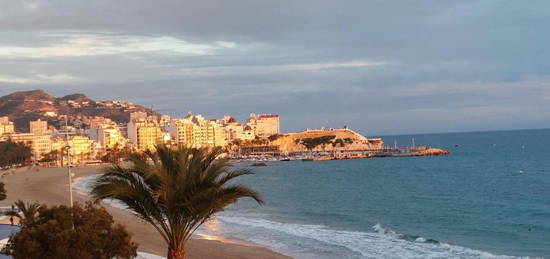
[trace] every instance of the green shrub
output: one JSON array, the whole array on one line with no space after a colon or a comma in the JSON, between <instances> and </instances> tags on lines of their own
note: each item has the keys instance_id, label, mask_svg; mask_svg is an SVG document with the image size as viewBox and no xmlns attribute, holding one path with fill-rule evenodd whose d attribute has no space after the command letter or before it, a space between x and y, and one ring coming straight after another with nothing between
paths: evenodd
<instances>
[{"instance_id":1,"label":"green shrub","mask_svg":"<svg viewBox=\"0 0 550 259\"><path fill-rule=\"evenodd\" d=\"M131 241L131 236L122 224L114 224L112 216L103 208L89 202L82 208L78 203L72 208L65 206L55 206L51 207L41 206L35 219L24 224L19 232L10 238L2 253L11 255L16 259L23 258L66 259L76 258L81 259L91 259L132 258L136 256L137 245Z\"/></svg>"}]
</instances>

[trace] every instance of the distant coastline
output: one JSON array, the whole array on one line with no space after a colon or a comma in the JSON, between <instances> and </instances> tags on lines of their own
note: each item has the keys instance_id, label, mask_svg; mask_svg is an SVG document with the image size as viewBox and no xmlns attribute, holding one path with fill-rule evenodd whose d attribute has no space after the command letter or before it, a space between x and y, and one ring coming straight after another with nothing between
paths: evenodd
<instances>
[{"instance_id":1,"label":"distant coastline","mask_svg":"<svg viewBox=\"0 0 550 259\"><path fill-rule=\"evenodd\" d=\"M82 94L73 94L57 98L50 95L42 90L16 92L0 98L0 142L13 142L30 147L30 153L26 154L25 160L14 165L38 164L44 166L64 166L77 164L81 165L119 162L124 159L124 154L154 151L158 146L204 148L223 148L229 158L241 160L289 160L322 161L380 157L446 155L450 152L437 147L413 144L407 147L389 146L385 144L383 139L366 137L347 127L333 128L324 127L296 132L281 132L281 115L266 113L261 114L251 113L247 120L240 122L230 115L226 115L221 118L206 118L202 115L189 112L184 117L174 118L169 116L130 102L120 101L95 101Z\"/></svg>"}]
</instances>

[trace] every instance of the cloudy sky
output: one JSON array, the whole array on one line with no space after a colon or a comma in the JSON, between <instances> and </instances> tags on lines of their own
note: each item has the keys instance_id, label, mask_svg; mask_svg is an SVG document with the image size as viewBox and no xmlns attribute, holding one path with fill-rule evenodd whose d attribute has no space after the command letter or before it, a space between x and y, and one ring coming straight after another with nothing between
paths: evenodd
<instances>
[{"instance_id":1,"label":"cloudy sky","mask_svg":"<svg viewBox=\"0 0 550 259\"><path fill-rule=\"evenodd\" d=\"M173 116L180 116L190 111L214 118L230 113L243 120L249 112L282 114L282 130L290 131L323 126L336 127L346 125L370 135L550 127L550 3L546 1L402 1L248 0L171 1L103 0L85 1L63 0L0 0L0 96L19 90L43 89L57 96L78 92L96 99L122 99L149 106Z\"/></svg>"}]
</instances>

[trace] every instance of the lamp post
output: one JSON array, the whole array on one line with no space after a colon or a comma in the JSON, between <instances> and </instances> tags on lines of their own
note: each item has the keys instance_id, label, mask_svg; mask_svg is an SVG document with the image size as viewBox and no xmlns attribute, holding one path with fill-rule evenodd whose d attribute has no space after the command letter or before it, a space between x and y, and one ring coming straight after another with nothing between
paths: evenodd
<instances>
[{"instance_id":1,"label":"lamp post","mask_svg":"<svg viewBox=\"0 0 550 259\"><path fill-rule=\"evenodd\" d=\"M68 127L68 115L67 113L65 120L65 138L66 142L67 158L68 169L69 185L70 206L72 209L73 205L73 202L72 185L71 158L70 154L70 150L71 148L69 144Z\"/></svg>"},{"instance_id":2,"label":"lamp post","mask_svg":"<svg viewBox=\"0 0 550 259\"><path fill-rule=\"evenodd\" d=\"M71 169L72 165L71 162L70 151L71 147L70 147L67 142L66 151L67 149L67 158L68 168L69 186L69 191L70 205L71 209L73 206L73 202L72 183L72 174Z\"/></svg>"}]
</instances>

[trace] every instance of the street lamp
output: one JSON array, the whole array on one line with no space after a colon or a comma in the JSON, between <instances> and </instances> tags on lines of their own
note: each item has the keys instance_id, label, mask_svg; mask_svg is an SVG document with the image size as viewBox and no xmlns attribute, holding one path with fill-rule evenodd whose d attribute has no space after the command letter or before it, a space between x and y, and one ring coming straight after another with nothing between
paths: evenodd
<instances>
[{"instance_id":1,"label":"street lamp","mask_svg":"<svg viewBox=\"0 0 550 259\"><path fill-rule=\"evenodd\" d=\"M69 177L69 187L70 205L71 209L73 207L73 203L72 184L72 177L71 166L72 168L70 152L71 147L68 145L65 147L67 151L68 175Z\"/></svg>"},{"instance_id":2,"label":"street lamp","mask_svg":"<svg viewBox=\"0 0 550 259\"><path fill-rule=\"evenodd\" d=\"M67 150L67 160L68 166L69 186L70 206L72 209L73 205L73 201L72 186L72 182L71 161L70 150L71 148L69 144L68 127L68 113L65 118L65 138L67 146L65 147Z\"/></svg>"}]
</instances>

